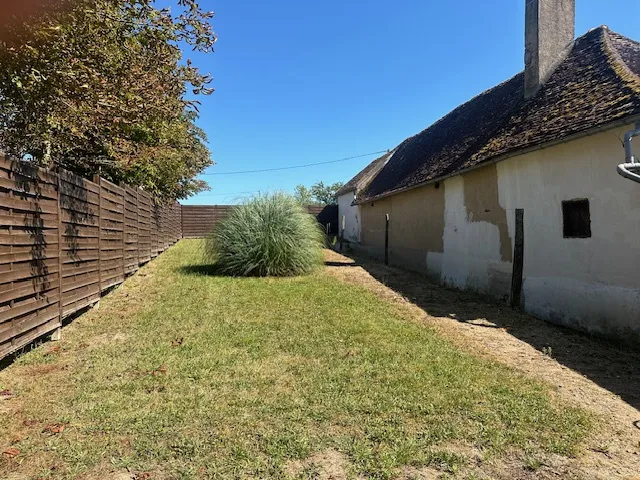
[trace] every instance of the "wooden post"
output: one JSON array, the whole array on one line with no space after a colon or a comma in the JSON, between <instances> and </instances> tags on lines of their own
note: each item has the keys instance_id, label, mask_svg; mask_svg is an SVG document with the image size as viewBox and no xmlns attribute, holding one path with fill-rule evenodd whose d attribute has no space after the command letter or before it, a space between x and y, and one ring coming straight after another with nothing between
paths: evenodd
<instances>
[{"instance_id":1,"label":"wooden post","mask_svg":"<svg viewBox=\"0 0 640 480\"><path fill-rule=\"evenodd\" d=\"M388 213L385 216L385 265L389 265L389 222L390 218Z\"/></svg>"},{"instance_id":2,"label":"wooden post","mask_svg":"<svg viewBox=\"0 0 640 480\"><path fill-rule=\"evenodd\" d=\"M60 175L56 172L57 184L57 204L58 226L58 261L59 297L58 301L59 307L59 318L60 326L52 333L51 338L52 341L61 341L61 335L63 316L63 286L62 257L63 253L62 246L62 224L61 211L62 213L61 204L61 187L62 183Z\"/></svg>"},{"instance_id":3,"label":"wooden post","mask_svg":"<svg viewBox=\"0 0 640 480\"><path fill-rule=\"evenodd\" d=\"M524 243L524 225L523 221L524 217L524 209L515 209L515 239L514 246L513 267L511 291L511 299L510 303L512 308L518 308L521 303L521 295L523 283Z\"/></svg>"},{"instance_id":4,"label":"wooden post","mask_svg":"<svg viewBox=\"0 0 640 480\"><path fill-rule=\"evenodd\" d=\"M127 206L127 194L126 185L122 180L119 184L119 186L122 190L122 231L122 268L123 282L127 275L127 262L126 258L127 254L127 220L126 216Z\"/></svg>"},{"instance_id":5,"label":"wooden post","mask_svg":"<svg viewBox=\"0 0 640 480\"><path fill-rule=\"evenodd\" d=\"M139 191L137 187L135 191L136 193L136 222L137 227L136 240L136 261L137 263L136 270L138 270L141 262L140 261L141 256L140 255L140 219L139 196Z\"/></svg>"},{"instance_id":6,"label":"wooden post","mask_svg":"<svg viewBox=\"0 0 640 480\"><path fill-rule=\"evenodd\" d=\"M98 269L99 287L100 297L102 294L102 229L102 194L101 177L97 174L93 176L93 183L97 184L99 188L98 197L98 228L99 226L98 235L98 249L99 253L98 264ZM100 306L96 305L98 307Z\"/></svg>"},{"instance_id":7,"label":"wooden post","mask_svg":"<svg viewBox=\"0 0 640 480\"><path fill-rule=\"evenodd\" d=\"M121 184L122 192L122 232L121 236L122 246L122 258L121 262L122 268L122 275L123 283L126 276L125 258L126 256L126 202L126 188L124 183Z\"/></svg>"}]
</instances>

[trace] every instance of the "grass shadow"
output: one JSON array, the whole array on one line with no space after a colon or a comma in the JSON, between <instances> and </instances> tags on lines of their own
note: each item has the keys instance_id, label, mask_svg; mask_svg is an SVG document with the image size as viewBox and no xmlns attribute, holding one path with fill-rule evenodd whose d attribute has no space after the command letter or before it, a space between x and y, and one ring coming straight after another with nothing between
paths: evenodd
<instances>
[{"instance_id":1,"label":"grass shadow","mask_svg":"<svg viewBox=\"0 0 640 480\"><path fill-rule=\"evenodd\" d=\"M205 276L224 277L228 277L229 275L224 274L219 267L215 264L196 264L194 265L188 265L179 267L177 270L180 274L196 276Z\"/></svg>"},{"instance_id":2,"label":"grass shadow","mask_svg":"<svg viewBox=\"0 0 640 480\"><path fill-rule=\"evenodd\" d=\"M522 312L512 310L508 305L475 293L450 289L431 282L424 275L396 267L389 267L364 255L357 255L353 259L374 278L413 303L433 317L446 317L477 326L503 329L514 337L540 351L549 352L554 359L566 367L579 373L610 392L621 397L624 401L636 409L640 409L640 352L634 348L546 322Z\"/></svg>"},{"instance_id":3,"label":"grass shadow","mask_svg":"<svg viewBox=\"0 0 640 480\"><path fill-rule=\"evenodd\" d=\"M362 266L358 263L356 262L352 262L344 261L346 262L334 261L326 261L325 260L324 265L330 267L358 267Z\"/></svg>"}]
</instances>

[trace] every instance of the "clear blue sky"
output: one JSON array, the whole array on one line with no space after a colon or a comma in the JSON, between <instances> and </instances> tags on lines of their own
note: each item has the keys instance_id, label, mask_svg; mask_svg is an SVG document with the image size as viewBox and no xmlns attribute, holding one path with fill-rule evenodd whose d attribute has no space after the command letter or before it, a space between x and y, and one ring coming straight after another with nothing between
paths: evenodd
<instances>
[{"instance_id":1,"label":"clear blue sky","mask_svg":"<svg viewBox=\"0 0 640 480\"><path fill-rule=\"evenodd\" d=\"M326 161L392 148L406 138L420 131L463 102L524 69L524 0L456 1L405 0L394 2L375 0L326 0L320 3L295 0L202 0L203 4L216 12L215 28L220 38L214 54L193 56L197 65L213 74L216 93L202 101L200 124L207 132L216 165L206 171L210 173L269 168ZM239 202L246 192L282 190L291 191L298 184L346 182L375 157L368 157L330 165L280 172L230 176L203 176L213 189L183 202L187 204L223 204ZM577 0L577 36L604 23L621 34L640 40L640 3L636 0Z\"/></svg>"}]
</instances>

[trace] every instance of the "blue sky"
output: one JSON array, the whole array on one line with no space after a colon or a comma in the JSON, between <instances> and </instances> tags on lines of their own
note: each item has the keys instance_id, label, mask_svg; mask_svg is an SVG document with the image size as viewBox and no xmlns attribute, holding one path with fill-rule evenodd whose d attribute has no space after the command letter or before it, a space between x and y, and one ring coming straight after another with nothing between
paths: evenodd
<instances>
[{"instance_id":1,"label":"blue sky","mask_svg":"<svg viewBox=\"0 0 640 480\"><path fill-rule=\"evenodd\" d=\"M393 2L374 0L326 0L320 3L295 0L202 0L204 6L216 11L215 28L220 38L214 55L191 55L197 65L214 76L215 94L202 100L200 124L207 132L216 165L207 170L207 174L280 167L327 161L393 148L407 137L420 131L463 102L523 70L525 0L457 1L404 0ZM324 166L276 172L242 175L204 175L212 190L183 201L187 204L216 204L237 203L250 192L282 190L291 192L297 184L346 182L375 157L367 157ZM636 0L577 0L577 35L603 24L630 38L640 39L640 3Z\"/></svg>"}]
</instances>

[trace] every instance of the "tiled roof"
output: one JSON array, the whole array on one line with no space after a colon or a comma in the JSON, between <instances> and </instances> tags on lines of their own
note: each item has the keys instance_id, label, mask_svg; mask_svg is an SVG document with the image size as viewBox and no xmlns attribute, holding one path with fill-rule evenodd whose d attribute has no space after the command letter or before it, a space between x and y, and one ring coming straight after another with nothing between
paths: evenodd
<instances>
[{"instance_id":1,"label":"tiled roof","mask_svg":"<svg viewBox=\"0 0 640 480\"><path fill-rule=\"evenodd\" d=\"M524 94L524 73L520 74L485 92L457 108L427 129L400 144L390 160L359 195L358 203L369 201L470 169L499 156L561 140L578 133L640 115L640 44L608 30L606 26L589 32L576 40L573 49L535 96L526 100Z\"/></svg>"}]
</instances>

